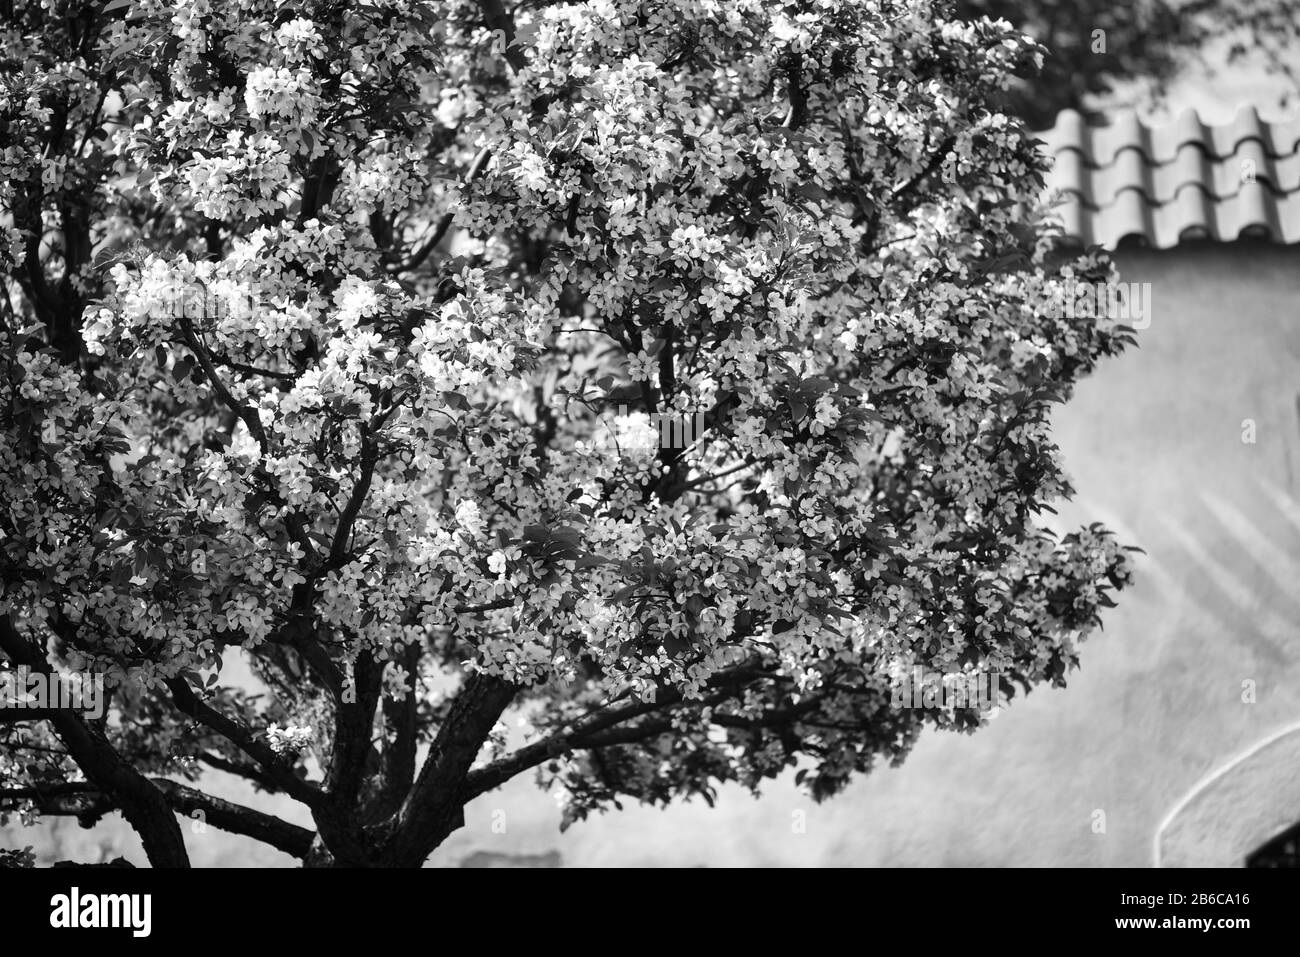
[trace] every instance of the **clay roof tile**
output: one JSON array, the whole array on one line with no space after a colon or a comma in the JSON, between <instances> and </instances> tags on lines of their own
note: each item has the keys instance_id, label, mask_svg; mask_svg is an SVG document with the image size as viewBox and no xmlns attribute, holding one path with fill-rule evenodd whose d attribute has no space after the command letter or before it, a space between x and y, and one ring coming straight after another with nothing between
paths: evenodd
<instances>
[{"instance_id":1,"label":"clay roof tile","mask_svg":"<svg viewBox=\"0 0 1300 957\"><path fill-rule=\"evenodd\" d=\"M1038 135L1055 164L1047 180L1048 191L1059 193L1064 203L1058 208L1067 240L1087 245L1098 243L1110 247L1131 236L1162 249L1194 237L1230 241L1242 236L1262 236L1279 243L1300 243L1300 119L1277 123L1263 122L1254 107L1241 110L1229 125L1207 126L1194 110L1187 110L1167 125L1149 126L1132 110L1116 115L1108 126L1090 126L1076 111L1062 111L1053 130Z\"/></svg>"}]
</instances>

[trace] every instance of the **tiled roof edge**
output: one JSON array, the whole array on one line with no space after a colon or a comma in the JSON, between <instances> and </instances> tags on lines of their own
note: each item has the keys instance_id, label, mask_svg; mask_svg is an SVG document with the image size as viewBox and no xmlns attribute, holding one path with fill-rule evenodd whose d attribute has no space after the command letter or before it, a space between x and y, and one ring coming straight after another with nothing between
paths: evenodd
<instances>
[{"instance_id":1,"label":"tiled roof edge","mask_svg":"<svg viewBox=\"0 0 1300 957\"><path fill-rule=\"evenodd\" d=\"M1048 191L1064 197L1059 212L1065 226L1066 239L1080 244L1113 247L1127 237L1137 237L1158 248L1169 248L1190 237L1229 241L1245 236L1260 236L1279 243L1300 243L1300 118L1280 123L1264 123L1254 108L1245 108L1230 125L1209 126L1191 109L1164 126L1147 126L1133 110L1120 113L1109 126L1091 126L1075 111L1063 111L1052 131L1039 135L1055 162L1046 182Z\"/></svg>"}]
</instances>

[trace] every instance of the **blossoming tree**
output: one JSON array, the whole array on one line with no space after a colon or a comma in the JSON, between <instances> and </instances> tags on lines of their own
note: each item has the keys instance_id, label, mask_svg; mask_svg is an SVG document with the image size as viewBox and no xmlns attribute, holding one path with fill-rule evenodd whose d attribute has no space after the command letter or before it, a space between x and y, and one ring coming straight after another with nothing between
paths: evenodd
<instances>
[{"instance_id":1,"label":"blossoming tree","mask_svg":"<svg viewBox=\"0 0 1300 957\"><path fill-rule=\"evenodd\" d=\"M1028 135L987 103L1041 51L1002 23L949 21L945 4L913 0L593 0L587 3L430 0L12 0L0 33L0 259L7 281L0 322L0 647L8 668L101 674L111 697L104 717L13 709L0 712L0 805L23 816L124 814L156 867L188 863L177 812L264 841L313 865L419 866L462 821L466 802L526 771L563 795L568 821L628 798L657 804L789 772L821 799L879 760L901 761L924 725L971 731L986 717L975 708L893 708L890 687L917 666L952 675L998 672L1003 690L1064 681L1083 639L1131 573L1127 555L1102 528L1051 531L1041 513L1070 492L1049 433L1049 409L1129 334L1111 321L1043 312L1043 297L1110 275L1101 258L1059 256L1037 205L1045 162ZM314 830L206 793L208 769L225 771L310 809ZM222 678L241 654L263 686Z\"/></svg>"}]
</instances>

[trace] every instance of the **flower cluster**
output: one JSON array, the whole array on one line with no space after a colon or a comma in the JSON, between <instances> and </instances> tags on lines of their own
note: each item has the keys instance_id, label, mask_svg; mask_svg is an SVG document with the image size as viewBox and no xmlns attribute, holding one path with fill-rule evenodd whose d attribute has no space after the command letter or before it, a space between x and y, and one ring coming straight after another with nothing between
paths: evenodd
<instances>
[{"instance_id":1,"label":"flower cluster","mask_svg":"<svg viewBox=\"0 0 1300 957\"><path fill-rule=\"evenodd\" d=\"M313 738L313 732L310 727L300 726L289 726L282 728L276 725L271 725L266 732L269 745L274 752L283 756L293 756L298 754L309 746Z\"/></svg>"}]
</instances>

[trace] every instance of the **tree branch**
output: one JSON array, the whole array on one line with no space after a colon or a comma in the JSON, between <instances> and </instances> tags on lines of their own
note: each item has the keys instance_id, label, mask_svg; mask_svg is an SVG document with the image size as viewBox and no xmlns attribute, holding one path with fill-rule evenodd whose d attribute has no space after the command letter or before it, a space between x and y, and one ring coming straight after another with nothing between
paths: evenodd
<instances>
[{"instance_id":1,"label":"tree branch","mask_svg":"<svg viewBox=\"0 0 1300 957\"><path fill-rule=\"evenodd\" d=\"M269 746L256 740L248 728L219 712L199 699L183 678L171 678L166 684L178 709L229 740L260 765L271 779L290 796L311 807L319 806L323 794L318 788L298 777Z\"/></svg>"},{"instance_id":2,"label":"tree branch","mask_svg":"<svg viewBox=\"0 0 1300 957\"><path fill-rule=\"evenodd\" d=\"M464 788L467 774L488 735L517 692L517 688L502 678L475 672L458 693L432 745L415 783L400 811L389 851L396 860L408 866L419 866L445 836L463 823Z\"/></svg>"},{"instance_id":3,"label":"tree branch","mask_svg":"<svg viewBox=\"0 0 1300 957\"><path fill-rule=\"evenodd\" d=\"M269 454L269 443L256 409L238 403L220 377L207 350L198 339L191 322L186 316L179 316L178 320L185 342L198 361L209 383L221 401L243 421L264 455Z\"/></svg>"},{"instance_id":4,"label":"tree branch","mask_svg":"<svg viewBox=\"0 0 1300 957\"><path fill-rule=\"evenodd\" d=\"M164 778L151 778L151 782L166 798L172 810L189 816L201 811L204 821L224 831L253 838L299 858L305 857L314 837L313 832L270 815L207 794L191 787ZM76 816L84 826L90 826L104 815L120 809L112 795L90 783L71 782L45 786L33 786L0 790L0 803L32 803L43 815Z\"/></svg>"},{"instance_id":5,"label":"tree branch","mask_svg":"<svg viewBox=\"0 0 1300 957\"><path fill-rule=\"evenodd\" d=\"M634 700L581 719L569 730L555 733L470 773L466 780L466 801L498 786L520 773L566 753L638 740L640 736L627 739L626 735L648 723L632 724L636 719L655 712L668 710L684 702L683 696L675 689L661 689L653 702ZM754 661L746 663L716 676L709 685L721 689L718 693L694 703L704 706L719 703L735 696L744 685L768 676L756 670Z\"/></svg>"},{"instance_id":6,"label":"tree branch","mask_svg":"<svg viewBox=\"0 0 1300 957\"><path fill-rule=\"evenodd\" d=\"M333 745L324 785L326 800L337 807L353 807L361 788L370 752L375 713L379 702L384 664L376 661L369 651L362 651L357 657L353 667L353 686L356 692L352 700L340 700L337 704Z\"/></svg>"},{"instance_id":7,"label":"tree branch","mask_svg":"<svg viewBox=\"0 0 1300 957\"><path fill-rule=\"evenodd\" d=\"M259 767L252 765L243 765L231 760L204 751L197 756L198 760L212 768L241 778L250 781L270 793L282 793L282 789L264 772Z\"/></svg>"},{"instance_id":8,"label":"tree branch","mask_svg":"<svg viewBox=\"0 0 1300 957\"><path fill-rule=\"evenodd\" d=\"M348 546L356 520L370 488L376 466L379 460L377 441L363 425L361 431L360 472L340 518L324 568L341 568L346 563L345 559Z\"/></svg>"},{"instance_id":9,"label":"tree branch","mask_svg":"<svg viewBox=\"0 0 1300 957\"><path fill-rule=\"evenodd\" d=\"M118 810L117 802L107 793L90 783L71 782L41 786L37 785L0 790L0 804L32 803L42 815L76 817L82 827L91 827L105 815Z\"/></svg>"},{"instance_id":10,"label":"tree branch","mask_svg":"<svg viewBox=\"0 0 1300 957\"><path fill-rule=\"evenodd\" d=\"M956 143L956 137L949 135L940 145L936 151L913 177L892 192L891 199L898 199L908 196L924 179L935 171Z\"/></svg>"},{"instance_id":11,"label":"tree branch","mask_svg":"<svg viewBox=\"0 0 1300 957\"><path fill-rule=\"evenodd\" d=\"M405 648L403 664L410 678L410 689L400 701L385 697L383 704L384 723L390 739L382 754L381 776L382 786L375 802L375 816L385 816L397 810L414 781L418 738L418 700L416 692L420 653L419 645L411 645Z\"/></svg>"},{"instance_id":12,"label":"tree branch","mask_svg":"<svg viewBox=\"0 0 1300 957\"><path fill-rule=\"evenodd\" d=\"M124 816L140 836L150 863L156 867L189 867L189 860L179 826L163 794L145 777L123 759L112 746L101 728L88 724L72 711L57 711L48 718L68 752L89 781L113 795ZM0 615L0 647L10 660L45 675L53 672L43 654L38 653L18 632L7 615Z\"/></svg>"},{"instance_id":13,"label":"tree branch","mask_svg":"<svg viewBox=\"0 0 1300 957\"><path fill-rule=\"evenodd\" d=\"M421 265L428 256L441 242L449 230L454 220L454 212L448 210L439 220L432 235L405 263L395 264L389 267L389 272L395 274L411 270ZM477 179L485 167L491 155L491 150L484 145L475 157L463 181L463 186L467 186Z\"/></svg>"},{"instance_id":14,"label":"tree branch","mask_svg":"<svg viewBox=\"0 0 1300 957\"><path fill-rule=\"evenodd\" d=\"M201 811L205 822L227 832L250 837L300 859L305 857L315 836L313 831L287 822L277 817L213 796L179 783L164 779L153 779L155 784L165 795L174 810L188 816Z\"/></svg>"}]
</instances>

